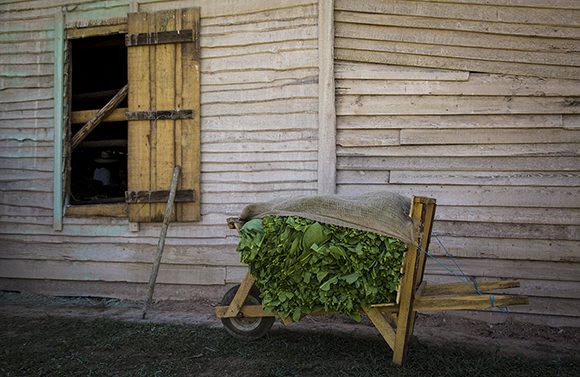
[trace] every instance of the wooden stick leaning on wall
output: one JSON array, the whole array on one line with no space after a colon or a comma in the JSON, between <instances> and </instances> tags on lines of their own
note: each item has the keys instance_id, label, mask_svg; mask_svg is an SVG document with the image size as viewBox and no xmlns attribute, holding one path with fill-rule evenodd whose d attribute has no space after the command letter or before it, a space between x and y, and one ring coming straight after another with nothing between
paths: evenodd
<instances>
[{"instance_id":1,"label":"wooden stick leaning on wall","mask_svg":"<svg viewBox=\"0 0 580 377\"><path fill-rule=\"evenodd\" d=\"M165 212L156 256L153 264L149 282L148 294L143 308L142 319L145 319L148 308L152 301L156 279L158 274L168 228L170 220L172 216L174 208L174 203L177 190L177 185L179 177L181 173L181 167L177 165L174 169L169 196Z\"/></svg>"},{"instance_id":2,"label":"wooden stick leaning on wall","mask_svg":"<svg viewBox=\"0 0 580 377\"><path fill-rule=\"evenodd\" d=\"M76 148L101 122L103 119L113 112L122 101L126 98L128 91L128 85L125 85L104 107L97 111L94 117L87 122L74 136L72 140L72 149Z\"/></svg>"}]
</instances>

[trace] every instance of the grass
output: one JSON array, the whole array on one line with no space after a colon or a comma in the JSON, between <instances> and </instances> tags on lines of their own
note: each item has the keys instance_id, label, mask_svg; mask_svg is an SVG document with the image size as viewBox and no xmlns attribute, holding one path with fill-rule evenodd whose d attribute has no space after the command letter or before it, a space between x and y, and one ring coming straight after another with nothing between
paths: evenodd
<instances>
[{"instance_id":1,"label":"grass","mask_svg":"<svg viewBox=\"0 0 580 377\"><path fill-rule=\"evenodd\" d=\"M248 343L231 338L223 329L185 325L126 322L102 319L94 320L53 317L30 318L0 317L0 376L7 376L243 376L494 376L578 376L579 360L564 360L552 361L528 359L523 357L508 357L497 353L443 346L434 347L416 342L411 348L407 365L404 369L393 366L390 362L391 353L379 337L366 338L314 332L310 333L281 329L268 338Z\"/></svg>"}]
</instances>

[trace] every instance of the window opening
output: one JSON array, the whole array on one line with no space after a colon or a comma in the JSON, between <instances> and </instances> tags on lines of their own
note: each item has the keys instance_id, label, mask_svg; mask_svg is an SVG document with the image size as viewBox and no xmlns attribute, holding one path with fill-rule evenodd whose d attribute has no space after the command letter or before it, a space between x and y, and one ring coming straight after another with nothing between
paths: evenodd
<instances>
[{"instance_id":1,"label":"window opening","mask_svg":"<svg viewBox=\"0 0 580 377\"><path fill-rule=\"evenodd\" d=\"M127 189L127 165L128 125L127 121L110 121L105 118L71 153L70 188L69 203L73 205L125 202L124 194ZM77 113L83 111L88 115L76 120L72 116L71 139L95 113L109 102L127 83L127 50L123 33L117 35L93 37L71 40L71 60L72 64L71 83L71 111ZM116 108L127 108L127 99L124 99Z\"/></svg>"}]
</instances>

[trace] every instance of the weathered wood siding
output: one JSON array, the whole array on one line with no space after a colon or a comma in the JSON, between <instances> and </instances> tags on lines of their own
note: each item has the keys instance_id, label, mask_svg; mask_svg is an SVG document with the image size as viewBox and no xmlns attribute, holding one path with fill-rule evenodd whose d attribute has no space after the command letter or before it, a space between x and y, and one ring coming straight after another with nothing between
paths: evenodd
<instances>
[{"instance_id":1,"label":"weathered wood siding","mask_svg":"<svg viewBox=\"0 0 580 377\"><path fill-rule=\"evenodd\" d=\"M244 271L235 252L236 233L225 228L225 217L239 214L244 204L281 195L314 194L317 189L317 123L318 101L317 2L300 0L221 1L201 0L194 1L153 2L139 1L139 11L195 6L201 6L202 88L201 104L202 126L202 222L171 224L159 278L158 297L185 297L192 294L216 297L227 283L239 281ZM63 232L52 231L53 128L54 16L63 8L66 24L87 25L99 20L125 18L129 10L129 1L112 0L106 1L38 0L34 1L4 1L0 9L0 289L31 289L63 294L82 294L142 297L159 235L160 224L141 224L139 232L131 232L127 220L103 218L64 218ZM219 287L215 289L199 289L199 285Z\"/></svg>"},{"instance_id":2,"label":"weathered wood siding","mask_svg":"<svg viewBox=\"0 0 580 377\"><path fill-rule=\"evenodd\" d=\"M580 324L580 53L580 3L575 1L411 1L337 0L335 13L337 114L338 192L344 194L384 188L408 195L425 195L437 198L438 206L434 234L457 257L465 273L481 278L512 277L520 279L523 286L517 291L530 295L531 306L509 308L529 319ZM443 267L431 261L428 266L427 281L457 280ZM445 253L434 238L431 252L440 256ZM446 265L459 273L453 263L447 259Z\"/></svg>"}]
</instances>

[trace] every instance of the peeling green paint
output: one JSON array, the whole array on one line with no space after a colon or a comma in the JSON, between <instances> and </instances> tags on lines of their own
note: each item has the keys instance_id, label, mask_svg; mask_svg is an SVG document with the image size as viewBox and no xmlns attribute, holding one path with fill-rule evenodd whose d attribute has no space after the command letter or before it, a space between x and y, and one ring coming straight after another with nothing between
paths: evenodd
<instances>
[{"instance_id":1,"label":"peeling green paint","mask_svg":"<svg viewBox=\"0 0 580 377\"><path fill-rule=\"evenodd\" d=\"M62 13L55 15L54 38L54 116L53 132L54 136L53 189L53 228L58 231L62 231L63 205L63 134L64 124L63 108L64 86L64 17Z\"/></svg>"}]
</instances>

